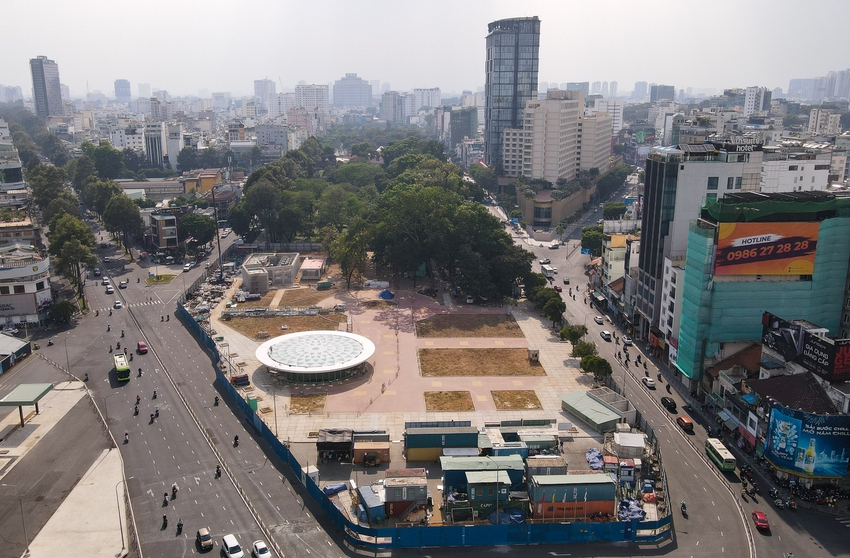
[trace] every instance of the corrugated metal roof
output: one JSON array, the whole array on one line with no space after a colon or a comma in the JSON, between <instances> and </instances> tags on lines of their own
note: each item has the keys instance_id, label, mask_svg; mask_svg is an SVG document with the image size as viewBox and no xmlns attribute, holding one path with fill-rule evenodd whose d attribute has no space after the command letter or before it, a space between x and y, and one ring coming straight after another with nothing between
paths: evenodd
<instances>
[{"instance_id":1,"label":"corrugated metal roof","mask_svg":"<svg viewBox=\"0 0 850 558\"><path fill-rule=\"evenodd\" d=\"M453 470L461 471L472 470L524 470L524 465L522 457L516 454L515 455L483 457L441 457L440 460L442 471Z\"/></svg>"},{"instance_id":2,"label":"corrugated metal roof","mask_svg":"<svg viewBox=\"0 0 850 558\"><path fill-rule=\"evenodd\" d=\"M614 484L614 481L608 473L601 473L594 474L558 475L535 475L531 482L539 486L565 485L580 484Z\"/></svg>"},{"instance_id":3,"label":"corrugated metal roof","mask_svg":"<svg viewBox=\"0 0 850 558\"><path fill-rule=\"evenodd\" d=\"M579 411L585 416L591 419L597 424L602 424L619 420L620 416L609 408L586 395L584 391L575 391L559 395L560 400Z\"/></svg>"},{"instance_id":4,"label":"corrugated metal roof","mask_svg":"<svg viewBox=\"0 0 850 558\"><path fill-rule=\"evenodd\" d=\"M478 429L475 427L449 427L431 428L427 427L425 428L409 428L405 431L407 435L436 434L463 433L477 433Z\"/></svg>"},{"instance_id":5,"label":"corrugated metal roof","mask_svg":"<svg viewBox=\"0 0 850 558\"><path fill-rule=\"evenodd\" d=\"M481 484L488 483L493 484L497 482L499 483L510 484L511 480L506 471L502 470L496 471L470 471L466 472L466 479L469 484Z\"/></svg>"}]
</instances>

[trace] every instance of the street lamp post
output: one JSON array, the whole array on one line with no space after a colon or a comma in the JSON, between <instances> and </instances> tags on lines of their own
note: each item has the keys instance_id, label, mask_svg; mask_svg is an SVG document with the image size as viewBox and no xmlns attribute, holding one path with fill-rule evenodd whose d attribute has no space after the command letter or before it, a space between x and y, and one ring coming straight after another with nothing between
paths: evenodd
<instances>
[{"instance_id":1,"label":"street lamp post","mask_svg":"<svg viewBox=\"0 0 850 558\"><path fill-rule=\"evenodd\" d=\"M118 493L118 486L122 483L127 483L125 482L132 479L135 477L128 477L130 478L120 480L115 486L116 502L118 507L119 525L119 530L121 534L122 544L122 552L126 547L125 540L122 525L120 499Z\"/></svg>"},{"instance_id":2,"label":"street lamp post","mask_svg":"<svg viewBox=\"0 0 850 558\"><path fill-rule=\"evenodd\" d=\"M273 392L273 401L274 417L275 427L274 431L276 439L278 436L278 424L276 412L276 386L267 384L264 384L262 387L271 388Z\"/></svg>"},{"instance_id":3,"label":"street lamp post","mask_svg":"<svg viewBox=\"0 0 850 558\"><path fill-rule=\"evenodd\" d=\"M24 533L26 550L25 551L25 555L29 555L30 551L29 546L28 536L26 526L24 512L22 502L22 496L19 489L17 485L12 484L8 483L4 483L0 485L0 486L7 487L13 487L18 494L21 514L22 524Z\"/></svg>"},{"instance_id":4,"label":"street lamp post","mask_svg":"<svg viewBox=\"0 0 850 558\"><path fill-rule=\"evenodd\" d=\"M64 340L64 347L65 351L67 368L69 375L71 374L70 362L69 359L67 346L67 342L69 338L74 337L67 334Z\"/></svg>"}]
</instances>

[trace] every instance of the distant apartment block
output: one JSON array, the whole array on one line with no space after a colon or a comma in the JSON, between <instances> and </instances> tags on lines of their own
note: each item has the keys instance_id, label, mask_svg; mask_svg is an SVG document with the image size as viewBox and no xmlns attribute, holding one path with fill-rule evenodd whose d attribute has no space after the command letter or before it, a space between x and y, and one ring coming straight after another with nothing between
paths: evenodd
<instances>
[{"instance_id":1,"label":"distant apartment block","mask_svg":"<svg viewBox=\"0 0 850 558\"><path fill-rule=\"evenodd\" d=\"M49 59L44 55L30 60L33 88L33 96L36 113L40 117L45 118L64 115L63 101L58 66L54 61Z\"/></svg>"},{"instance_id":2,"label":"distant apartment block","mask_svg":"<svg viewBox=\"0 0 850 558\"><path fill-rule=\"evenodd\" d=\"M368 107L372 105L373 86L368 82L362 78L358 77L356 73L347 73L344 77L336 81L333 88L333 106L340 108L347 107Z\"/></svg>"},{"instance_id":3,"label":"distant apartment block","mask_svg":"<svg viewBox=\"0 0 850 558\"><path fill-rule=\"evenodd\" d=\"M840 113L830 111L824 109L812 108L810 112L808 127L810 133L821 135L836 135L841 133L840 122Z\"/></svg>"},{"instance_id":4,"label":"distant apartment block","mask_svg":"<svg viewBox=\"0 0 850 558\"><path fill-rule=\"evenodd\" d=\"M330 106L329 97L329 87L326 85L314 85L300 84L295 86L295 106L310 109L314 109L327 112Z\"/></svg>"},{"instance_id":5,"label":"distant apartment block","mask_svg":"<svg viewBox=\"0 0 850 558\"><path fill-rule=\"evenodd\" d=\"M132 96L131 85L129 81L125 79L117 79L114 83L114 90L116 102L124 104L129 104L132 100Z\"/></svg>"}]
</instances>

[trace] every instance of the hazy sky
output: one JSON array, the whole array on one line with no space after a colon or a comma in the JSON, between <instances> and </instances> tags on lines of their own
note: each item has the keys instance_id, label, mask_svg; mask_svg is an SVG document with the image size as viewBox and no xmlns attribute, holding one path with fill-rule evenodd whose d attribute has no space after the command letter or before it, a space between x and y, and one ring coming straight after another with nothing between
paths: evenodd
<instances>
[{"instance_id":1,"label":"hazy sky","mask_svg":"<svg viewBox=\"0 0 850 558\"><path fill-rule=\"evenodd\" d=\"M497 19L537 15L541 18L540 82L618 81L620 91L631 91L637 80L697 88L763 86L787 90L789 79L811 77L850 67L850 50L846 42L850 0L809 0L803 4L789 0L712 0L708 2L617 0L598 2L570 0L527 1L437 0L418 2L402 0L146 0L135 4L108 0L31 0L2 3L4 54L0 62L0 84L21 86L27 97L32 90L28 59L44 54L58 63L61 79L76 97L97 89L112 97L114 79L127 78L136 96L140 82L176 95L197 95L200 90L229 91L236 95L253 94L253 80L267 77L287 89L300 82L329 84L351 71L366 79L390 83L395 90L439 86L445 94L483 86L486 24Z\"/></svg>"}]
</instances>

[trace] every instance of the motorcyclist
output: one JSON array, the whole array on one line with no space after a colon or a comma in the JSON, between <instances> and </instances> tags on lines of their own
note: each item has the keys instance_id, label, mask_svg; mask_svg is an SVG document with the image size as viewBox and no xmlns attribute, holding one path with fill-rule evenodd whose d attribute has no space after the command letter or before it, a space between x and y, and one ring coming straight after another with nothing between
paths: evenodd
<instances>
[{"instance_id":1,"label":"motorcyclist","mask_svg":"<svg viewBox=\"0 0 850 558\"><path fill-rule=\"evenodd\" d=\"M163 526L166 527L167 527L168 522L167 517L164 513L163 518Z\"/></svg>"},{"instance_id":2,"label":"motorcyclist","mask_svg":"<svg viewBox=\"0 0 850 558\"><path fill-rule=\"evenodd\" d=\"M109 353L112 353L113 351L113 347L111 344L109 347Z\"/></svg>"},{"instance_id":3,"label":"motorcyclist","mask_svg":"<svg viewBox=\"0 0 850 558\"><path fill-rule=\"evenodd\" d=\"M682 512L686 512L686 504L684 500L681 503L681 508Z\"/></svg>"},{"instance_id":4,"label":"motorcyclist","mask_svg":"<svg viewBox=\"0 0 850 558\"><path fill-rule=\"evenodd\" d=\"M129 433L127 432L125 432L125 436L124 437L125 443L128 443L129 441Z\"/></svg>"},{"instance_id":5,"label":"motorcyclist","mask_svg":"<svg viewBox=\"0 0 850 558\"><path fill-rule=\"evenodd\" d=\"M138 377L141 377L142 375L142 368L139 368L138 371Z\"/></svg>"},{"instance_id":6,"label":"motorcyclist","mask_svg":"<svg viewBox=\"0 0 850 558\"><path fill-rule=\"evenodd\" d=\"M170 315L168 315L167 314L166 319L167 322L170 321Z\"/></svg>"},{"instance_id":7,"label":"motorcyclist","mask_svg":"<svg viewBox=\"0 0 850 558\"><path fill-rule=\"evenodd\" d=\"M219 404L220 400L219 396L216 395L214 399L214 405L217 406Z\"/></svg>"},{"instance_id":8,"label":"motorcyclist","mask_svg":"<svg viewBox=\"0 0 850 558\"><path fill-rule=\"evenodd\" d=\"M140 397L137 393L136 400L136 405L138 405L140 401Z\"/></svg>"},{"instance_id":9,"label":"motorcyclist","mask_svg":"<svg viewBox=\"0 0 850 558\"><path fill-rule=\"evenodd\" d=\"M124 338L125 336L125 332L123 328L121 331L121 338Z\"/></svg>"},{"instance_id":10,"label":"motorcyclist","mask_svg":"<svg viewBox=\"0 0 850 558\"><path fill-rule=\"evenodd\" d=\"M158 418L159 416L159 411L158 407L155 408L155 412L154 414L155 418Z\"/></svg>"},{"instance_id":11,"label":"motorcyclist","mask_svg":"<svg viewBox=\"0 0 850 558\"><path fill-rule=\"evenodd\" d=\"M234 446L238 446L239 440L239 438L237 434L234 438Z\"/></svg>"},{"instance_id":12,"label":"motorcyclist","mask_svg":"<svg viewBox=\"0 0 850 558\"><path fill-rule=\"evenodd\" d=\"M116 347L119 351L121 348L121 344L119 340L116 345Z\"/></svg>"},{"instance_id":13,"label":"motorcyclist","mask_svg":"<svg viewBox=\"0 0 850 558\"><path fill-rule=\"evenodd\" d=\"M138 405L135 405L134 410L134 417L136 414L137 416L139 412Z\"/></svg>"},{"instance_id":14,"label":"motorcyclist","mask_svg":"<svg viewBox=\"0 0 850 558\"><path fill-rule=\"evenodd\" d=\"M220 477L221 475L221 469L220 465L216 465L216 470L215 475L216 477Z\"/></svg>"},{"instance_id":15,"label":"motorcyclist","mask_svg":"<svg viewBox=\"0 0 850 558\"><path fill-rule=\"evenodd\" d=\"M154 400L157 396L157 390L155 387L153 390L153 398Z\"/></svg>"},{"instance_id":16,"label":"motorcyclist","mask_svg":"<svg viewBox=\"0 0 850 558\"><path fill-rule=\"evenodd\" d=\"M182 532L183 526L182 518L178 520L177 529L178 533Z\"/></svg>"}]
</instances>

